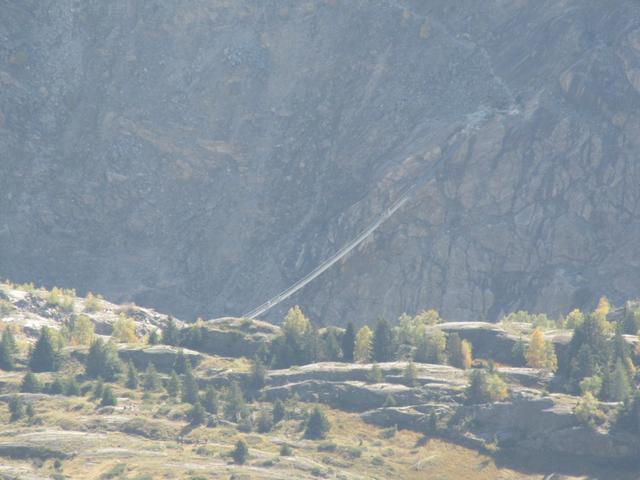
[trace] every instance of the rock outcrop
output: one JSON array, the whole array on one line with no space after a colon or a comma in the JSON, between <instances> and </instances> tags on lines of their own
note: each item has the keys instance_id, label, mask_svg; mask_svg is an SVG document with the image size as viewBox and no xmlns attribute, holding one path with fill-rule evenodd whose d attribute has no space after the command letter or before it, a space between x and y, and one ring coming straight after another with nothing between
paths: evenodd
<instances>
[{"instance_id":1,"label":"rock outcrop","mask_svg":"<svg viewBox=\"0 0 640 480\"><path fill-rule=\"evenodd\" d=\"M182 351L185 357L190 361L193 366L197 366L201 362L203 356L198 352L187 349L182 349L175 347L164 345L158 345L147 347L134 346L119 346L118 351L119 356L124 362L132 361L137 369L145 369L151 362L158 370L165 371L171 371L174 365L180 351Z\"/></svg>"},{"instance_id":2,"label":"rock outcrop","mask_svg":"<svg viewBox=\"0 0 640 480\"><path fill-rule=\"evenodd\" d=\"M372 383L364 381L372 365L359 365L323 363L283 370L270 370L268 384L262 391L268 400L296 398L306 402L322 402L337 408L360 412L363 419L377 425L387 427L395 426L422 432L430 432L430 415L435 414L442 435L479 449L492 447L510 451L571 456L589 461L619 460L625 462L634 462L640 454L640 438L609 427L589 428L582 425L574 413L577 397L567 395L542 393L550 380L550 374L532 369L508 367L498 369L510 388L506 401L468 406L464 390L468 382L468 372L447 366L415 364L416 377L414 386L406 386L402 373L406 367L406 362L379 363L385 383ZM614 405L602 403L603 412L611 411Z\"/></svg>"},{"instance_id":3,"label":"rock outcrop","mask_svg":"<svg viewBox=\"0 0 640 480\"><path fill-rule=\"evenodd\" d=\"M204 322L199 330L200 338L198 344L198 349L206 353L219 356L234 357L243 356L249 358L253 358L260 347L269 344L280 332L279 328L271 324L257 320L228 317Z\"/></svg>"}]
</instances>

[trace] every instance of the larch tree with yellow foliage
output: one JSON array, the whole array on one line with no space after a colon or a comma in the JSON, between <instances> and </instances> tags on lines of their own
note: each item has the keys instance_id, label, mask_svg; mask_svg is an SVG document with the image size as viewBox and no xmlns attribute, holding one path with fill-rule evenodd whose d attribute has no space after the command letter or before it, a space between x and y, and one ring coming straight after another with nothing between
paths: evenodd
<instances>
[{"instance_id":1,"label":"larch tree with yellow foliage","mask_svg":"<svg viewBox=\"0 0 640 480\"><path fill-rule=\"evenodd\" d=\"M112 337L116 342L123 343L137 343L138 339L135 328L135 321L131 318L123 314L120 314L118 320L114 324L112 333Z\"/></svg>"},{"instance_id":2,"label":"larch tree with yellow foliage","mask_svg":"<svg viewBox=\"0 0 640 480\"><path fill-rule=\"evenodd\" d=\"M532 368L538 368L553 371L557 370L557 358L553 344L545 339L543 332L539 329L535 329L531 335L529 344L525 354L527 365Z\"/></svg>"},{"instance_id":3,"label":"larch tree with yellow foliage","mask_svg":"<svg viewBox=\"0 0 640 480\"><path fill-rule=\"evenodd\" d=\"M370 361L372 354L373 332L368 326L363 326L358 332L356 336L355 345L355 358L357 362L362 363L366 363Z\"/></svg>"},{"instance_id":4,"label":"larch tree with yellow foliage","mask_svg":"<svg viewBox=\"0 0 640 480\"><path fill-rule=\"evenodd\" d=\"M606 320L608 315L611 310L611 304L605 296L602 296L599 300L598 304L596 308L593 313L598 318Z\"/></svg>"},{"instance_id":5,"label":"larch tree with yellow foliage","mask_svg":"<svg viewBox=\"0 0 640 480\"><path fill-rule=\"evenodd\" d=\"M584 314L578 309L574 309L569 313L565 319L565 325L564 323L565 328L572 329L576 328L584 323Z\"/></svg>"}]
</instances>

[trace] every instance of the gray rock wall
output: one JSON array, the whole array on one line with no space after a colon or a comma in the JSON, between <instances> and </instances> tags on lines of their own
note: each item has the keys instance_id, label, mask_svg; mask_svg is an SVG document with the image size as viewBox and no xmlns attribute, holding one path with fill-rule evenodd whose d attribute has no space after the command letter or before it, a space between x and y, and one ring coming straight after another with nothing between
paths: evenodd
<instances>
[{"instance_id":1,"label":"gray rock wall","mask_svg":"<svg viewBox=\"0 0 640 480\"><path fill-rule=\"evenodd\" d=\"M0 277L100 292L116 301L131 300L188 318L241 314L304 275L353 236L439 159L447 168L353 254L291 300L304 306L313 319L329 324L367 321L433 306L450 319L494 319L503 312L522 308L554 314L591 304L604 293L617 302L639 295L640 169L640 5L632 0L604 4L597 0L516 2L355 0L348 2L309 1L223 2L162 0L154 3L57 0L11 0L2 4L0 35ZM268 314L270 320L281 318L288 304Z\"/></svg>"}]
</instances>

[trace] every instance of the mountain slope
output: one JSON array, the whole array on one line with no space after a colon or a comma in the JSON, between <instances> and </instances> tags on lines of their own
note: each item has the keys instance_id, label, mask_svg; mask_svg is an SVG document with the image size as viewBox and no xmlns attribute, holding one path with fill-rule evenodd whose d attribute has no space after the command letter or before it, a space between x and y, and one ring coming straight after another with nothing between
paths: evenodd
<instances>
[{"instance_id":1,"label":"mountain slope","mask_svg":"<svg viewBox=\"0 0 640 480\"><path fill-rule=\"evenodd\" d=\"M241 314L291 284L337 250L441 159L444 171L354 253L290 300L305 305L312 318L330 324L434 307L453 319L495 318L505 311L524 308L555 313L592 303L602 293L617 301L639 295L639 211L640 11L636 2L620 0L604 7L597 1L502 2L336 1L281 2L219 1L128 3L63 1L3 1L0 50L0 276L99 291L118 301L133 300L187 317ZM277 320L288 304L266 316Z\"/></svg>"}]
</instances>

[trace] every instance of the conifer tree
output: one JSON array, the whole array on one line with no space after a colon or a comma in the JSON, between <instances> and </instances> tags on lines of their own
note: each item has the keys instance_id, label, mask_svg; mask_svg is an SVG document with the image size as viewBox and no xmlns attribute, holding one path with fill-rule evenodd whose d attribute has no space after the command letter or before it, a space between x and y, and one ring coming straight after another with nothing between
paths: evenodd
<instances>
[{"instance_id":1,"label":"conifer tree","mask_svg":"<svg viewBox=\"0 0 640 480\"><path fill-rule=\"evenodd\" d=\"M188 368L183 379L181 391L182 391L182 402L186 403L195 404L198 400L198 385L194 375L191 368Z\"/></svg>"},{"instance_id":2,"label":"conifer tree","mask_svg":"<svg viewBox=\"0 0 640 480\"><path fill-rule=\"evenodd\" d=\"M152 330L148 337L148 344L151 345L156 345L160 343L160 337L157 330L155 329L153 330Z\"/></svg>"},{"instance_id":3,"label":"conifer tree","mask_svg":"<svg viewBox=\"0 0 640 480\"><path fill-rule=\"evenodd\" d=\"M239 422L246 414L246 407L244 397L238 383L234 381L231 384L226 394L224 409L224 415L227 420L235 422Z\"/></svg>"},{"instance_id":4,"label":"conifer tree","mask_svg":"<svg viewBox=\"0 0 640 480\"><path fill-rule=\"evenodd\" d=\"M212 385L208 385L206 389L202 404L205 410L209 413L213 414L217 414L219 409L219 400L218 395Z\"/></svg>"},{"instance_id":5,"label":"conifer tree","mask_svg":"<svg viewBox=\"0 0 640 480\"><path fill-rule=\"evenodd\" d=\"M162 343L168 345L176 346L179 345L179 330L177 326L173 317L169 315L168 321L162 333Z\"/></svg>"},{"instance_id":6,"label":"conifer tree","mask_svg":"<svg viewBox=\"0 0 640 480\"><path fill-rule=\"evenodd\" d=\"M260 389L265 386L267 379L267 372L266 368L262 362L259 358L255 358L251 364L250 374L249 379L249 386L254 392Z\"/></svg>"},{"instance_id":7,"label":"conifer tree","mask_svg":"<svg viewBox=\"0 0 640 480\"><path fill-rule=\"evenodd\" d=\"M305 431L305 438L316 440L326 438L331 426L329 421L326 415L319 407L315 407L311 413L307 421Z\"/></svg>"},{"instance_id":8,"label":"conifer tree","mask_svg":"<svg viewBox=\"0 0 640 480\"><path fill-rule=\"evenodd\" d=\"M9 401L10 421L13 422L20 420L25 414L25 408L24 403L19 396L12 396Z\"/></svg>"},{"instance_id":9,"label":"conifer tree","mask_svg":"<svg viewBox=\"0 0 640 480\"><path fill-rule=\"evenodd\" d=\"M0 370L10 371L15 368L15 363L11 349L7 342L5 341L4 334L0 344Z\"/></svg>"},{"instance_id":10,"label":"conifer tree","mask_svg":"<svg viewBox=\"0 0 640 480\"><path fill-rule=\"evenodd\" d=\"M341 345L342 351L342 358L344 362L354 362L355 339L356 341L355 332L355 328L353 322L349 322L344 333L342 337Z\"/></svg>"},{"instance_id":11,"label":"conifer tree","mask_svg":"<svg viewBox=\"0 0 640 480\"><path fill-rule=\"evenodd\" d=\"M206 414L205 410L200 402L196 402L189 411L188 416L189 420L192 425L200 425L205 422Z\"/></svg>"},{"instance_id":12,"label":"conifer tree","mask_svg":"<svg viewBox=\"0 0 640 480\"><path fill-rule=\"evenodd\" d=\"M231 455L235 463L240 465L245 464L248 458L249 453L247 444L242 440L238 440L233 451Z\"/></svg>"},{"instance_id":13,"label":"conifer tree","mask_svg":"<svg viewBox=\"0 0 640 480\"><path fill-rule=\"evenodd\" d=\"M86 375L90 378L96 378L100 377L106 381L110 382L115 381L122 370L122 366L114 346L110 343L105 344L99 337L91 344L85 367Z\"/></svg>"},{"instance_id":14,"label":"conifer tree","mask_svg":"<svg viewBox=\"0 0 640 480\"><path fill-rule=\"evenodd\" d=\"M619 357L615 363L613 370L609 372L605 379L605 387L609 401L624 402L630 399L632 395L632 390L628 373L621 359Z\"/></svg>"},{"instance_id":15,"label":"conifer tree","mask_svg":"<svg viewBox=\"0 0 640 480\"><path fill-rule=\"evenodd\" d=\"M27 393L38 393L42 391L42 385L36 376L31 372L27 372L23 378L21 385L20 391Z\"/></svg>"},{"instance_id":16,"label":"conifer tree","mask_svg":"<svg viewBox=\"0 0 640 480\"><path fill-rule=\"evenodd\" d=\"M462 349L462 341L457 333L452 333L447 337L446 344L446 349L448 358L451 365L457 368L464 368L464 361Z\"/></svg>"},{"instance_id":17,"label":"conifer tree","mask_svg":"<svg viewBox=\"0 0 640 480\"><path fill-rule=\"evenodd\" d=\"M104 387L102 396L101 401L101 406L105 407L106 406L113 406L117 405L117 399L111 387L111 386L108 385Z\"/></svg>"},{"instance_id":18,"label":"conifer tree","mask_svg":"<svg viewBox=\"0 0 640 480\"><path fill-rule=\"evenodd\" d=\"M144 376L144 381L143 386L144 390L149 392L153 391L157 391L160 387L161 383L160 378L154 365L152 362L148 362L146 370Z\"/></svg>"},{"instance_id":19,"label":"conifer tree","mask_svg":"<svg viewBox=\"0 0 640 480\"><path fill-rule=\"evenodd\" d=\"M285 418L286 414L286 409L284 403L279 399L277 399L274 403L272 415L273 415L273 423L276 424L278 423Z\"/></svg>"},{"instance_id":20,"label":"conifer tree","mask_svg":"<svg viewBox=\"0 0 640 480\"><path fill-rule=\"evenodd\" d=\"M0 340L8 349L9 353L13 354L17 353L17 344L13 332L13 328L9 325L3 330L2 335Z\"/></svg>"},{"instance_id":21,"label":"conifer tree","mask_svg":"<svg viewBox=\"0 0 640 480\"><path fill-rule=\"evenodd\" d=\"M394 354L392 331L388 321L384 319L380 319L376 326L373 342L373 359L377 362L387 362L393 360Z\"/></svg>"},{"instance_id":22,"label":"conifer tree","mask_svg":"<svg viewBox=\"0 0 640 480\"><path fill-rule=\"evenodd\" d=\"M404 370L403 375L404 381L406 385L414 387L417 379L417 370L413 362L408 362Z\"/></svg>"},{"instance_id":23,"label":"conifer tree","mask_svg":"<svg viewBox=\"0 0 640 480\"><path fill-rule=\"evenodd\" d=\"M55 348L51 333L48 327L42 327L40 336L31 352L29 359L29 368L34 372L42 372L57 371L58 367L58 354Z\"/></svg>"},{"instance_id":24,"label":"conifer tree","mask_svg":"<svg viewBox=\"0 0 640 480\"><path fill-rule=\"evenodd\" d=\"M127 378L125 386L130 389L134 390L138 388L139 381L138 378L138 373L133 363L130 360L127 365Z\"/></svg>"},{"instance_id":25,"label":"conifer tree","mask_svg":"<svg viewBox=\"0 0 640 480\"><path fill-rule=\"evenodd\" d=\"M339 361L342 356L342 350L340 344L338 340L338 335L335 328L329 328L326 334L324 341L324 355L327 361Z\"/></svg>"},{"instance_id":26,"label":"conifer tree","mask_svg":"<svg viewBox=\"0 0 640 480\"><path fill-rule=\"evenodd\" d=\"M176 399L180 392L180 381L174 369L171 374L167 383L166 389L167 393L170 397Z\"/></svg>"},{"instance_id":27,"label":"conifer tree","mask_svg":"<svg viewBox=\"0 0 640 480\"><path fill-rule=\"evenodd\" d=\"M104 392L105 386L104 388L104 383L101 377L98 377L98 378L93 387L92 394L92 398L94 399L98 399L102 398Z\"/></svg>"},{"instance_id":28,"label":"conifer tree","mask_svg":"<svg viewBox=\"0 0 640 480\"><path fill-rule=\"evenodd\" d=\"M265 433L271 431L274 425L273 421L273 417L266 409L262 409L259 415L257 422L257 431L260 433Z\"/></svg>"},{"instance_id":29,"label":"conifer tree","mask_svg":"<svg viewBox=\"0 0 640 480\"><path fill-rule=\"evenodd\" d=\"M185 374L192 366L189 359L187 359L184 353L184 349L179 349L178 353L174 362L173 369L177 374Z\"/></svg>"}]
</instances>

